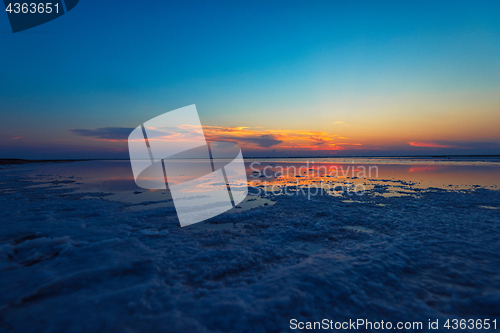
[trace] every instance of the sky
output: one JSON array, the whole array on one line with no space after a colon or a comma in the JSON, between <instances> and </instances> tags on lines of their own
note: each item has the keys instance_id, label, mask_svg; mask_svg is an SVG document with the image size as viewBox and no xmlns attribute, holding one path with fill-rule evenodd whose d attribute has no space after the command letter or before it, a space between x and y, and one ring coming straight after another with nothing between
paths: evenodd
<instances>
[{"instance_id":1,"label":"sky","mask_svg":"<svg viewBox=\"0 0 500 333\"><path fill-rule=\"evenodd\" d=\"M499 1L318 1L101 1L81 0L73 10L50 22L22 32L12 33L6 13L0 15L0 158L128 158L127 137L132 130L148 120L168 111L195 104L208 141L237 141L246 156L382 156L500 154L500 5Z\"/></svg>"}]
</instances>

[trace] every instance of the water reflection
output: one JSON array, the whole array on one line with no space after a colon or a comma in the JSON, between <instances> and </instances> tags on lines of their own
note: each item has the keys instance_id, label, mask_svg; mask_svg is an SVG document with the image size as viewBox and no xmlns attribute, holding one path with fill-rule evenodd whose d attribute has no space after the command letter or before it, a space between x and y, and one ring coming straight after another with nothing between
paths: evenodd
<instances>
[{"instance_id":1,"label":"water reflection","mask_svg":"<svg viewBox=\"0 0 500 333\"><path fill-rule=\"evenodd\" d=\"M270 206L274 204L273 196L285 193L295 193L312 186L323 190L325 194L336 196L345 196L345 191L363 188L367 193L386 197L408 195L417 195L423 190L434 188L449 190L459 190L481 188L497 189L500 184L500 161L494 158L477 160L419 159L368 159L282 159L246 160L245 165L250 188L249 195L237 208L233 208L230 213L262 206ZM33 182L33 187L48 187L55 186L69 188L79 193L85 193L88 199L102 199L130 203L129 211L165 207L174 207L169 190L145 190L138 188L135 183L129 160L102 160L67 163L47 164L43 165L37 164L3 168L0 172L4 173L15 172L26 172L25 180Z\"/></svg>"},{"instance_id":2,"label":"water reflection","mask_svg":"<svg viewBox=\"0 0 500 333\"><path fill-rule=\"evenodd\" d=\"M298 162L291 160L285 161L255 161L249 162L249 182L252 186L266 192L282 193L286 190L297 190L301 188L314 186L325 190L332 195L338 195L341 191L363 189L387 197L415 194L425 189L434 188L453 190L473 189L479 187L495 189L500 185L500 163L496 162L460 161L427 161L427 165L420 161L415 165L408 165L407 161L400 163L399 159L394 160L388 159L384 160L376 159L377 164L361 164L355 162L366 162L366 159L349 161L352 163L333 163L329 161L302 161Z\"/></svg>"}]
</instances>

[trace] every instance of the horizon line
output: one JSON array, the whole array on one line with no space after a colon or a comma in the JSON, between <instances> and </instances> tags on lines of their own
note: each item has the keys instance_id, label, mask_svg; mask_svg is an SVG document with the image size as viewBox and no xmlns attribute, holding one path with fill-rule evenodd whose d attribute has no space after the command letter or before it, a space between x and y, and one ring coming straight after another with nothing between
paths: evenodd
<instances>
[{"instance_id":1,"label":"horizon line","mask_svg":"<svg viewBox=\"0 0 500 333\"><path fill-rule=\"evenodd\" d=\"M335 156L312 156L314 155L308 156L249 156L243 158L246 159L258 159L287 158L412 158L421 158L425 157L429 158L458 157L500 157L500 154L454 154L452 155L383 155L379 156L367 155L357 155ZM70 158L66 159L62 158L56 159L48 158L50 159L36 159L14 158L0 158L0 161L32 161L43 162L66 161L86 161L109 160L131 160L128 158Z\"/></svg>"}]
</instances>

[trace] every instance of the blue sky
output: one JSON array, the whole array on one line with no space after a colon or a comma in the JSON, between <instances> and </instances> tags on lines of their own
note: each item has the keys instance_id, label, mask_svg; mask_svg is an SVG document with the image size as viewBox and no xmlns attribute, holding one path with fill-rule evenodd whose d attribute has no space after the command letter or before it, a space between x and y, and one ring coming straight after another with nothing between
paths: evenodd
<instances>
[{"instance_id":1,"label":"blue sky","mask_svg":"<svg viewBox=\"0 0 500 333\"><path fill-rule=\"evenodd\" d=\"M450 153L471 154L500 154L500 61L500 1L383 2L363 1L342 2L338 1L254 1L224 2L114 1L100 2L82 0L72 11L53 21L26 31L12 34L6 14L0 15L0 108L1 112L0 157L53 158L126 157L126 143L98 140L75 131L114 128L120 133L164 112L195 103L203 125L217 127L249 127L248 135L278 138L279 131L309 131L321 133L342 150L320 149L313 154L381 155ZM282 151L290 156L294 148L249 146L244 148L251 154L266 155ZM277 140L284 143L291 135Z\"/></svg>"}]
</instances>

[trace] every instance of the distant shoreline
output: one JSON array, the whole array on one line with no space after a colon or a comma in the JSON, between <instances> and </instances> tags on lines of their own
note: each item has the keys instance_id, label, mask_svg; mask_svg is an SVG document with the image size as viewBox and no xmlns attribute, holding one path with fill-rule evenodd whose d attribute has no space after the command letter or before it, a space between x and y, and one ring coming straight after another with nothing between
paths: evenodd
<instances>
[{"instance_id":1,"label":"distant shoreline","mask_svg":"<svg viewBox=\"0 0 500 333\"><path fill-rule=\"evenodd\" d=\"M0 159L0 165L18 165L34 163L62 163L73 162L86 161L101 160L99 159L59 159L39 160L17 159Z\"/></svg>"},{"instance_id":2,"label":"distant shoreline","mask_svg":"<svg viewBox=\"0 0 500 333\"><path fill-rule=\"evenodd\" d=\"M498 155L408 155L400 156L396 155L392 156L360 156L356 155L342 156L279 156L271 157L249 156L245 156L245 158L252 159L266 159L289 158L446 158L469 157L496 157L500 158L500 154Z\"/></svg>"},{"instance_id":3,"label":"distant shoreline","mask_svg":"<svg viewBox=\"0 0 500 333\"><path fill-rule=\"evenodd\" d=\"M380 159L386 158L395 159L404 159L413 158L417 159L424 158L492 158L500 158L500 154L498 155L418 155L396 156L276 156L272 157L254 156L245 156L244 159L316 159L329 158L336 159L357 158ZM102 158L92 159L24 159L4 158L0 158L0 165L18 165L34 163L66 163L70 162L93 161L120 160L130 160L126 158L112 158L106 159Z\"/></svg>"}]
</instances>

